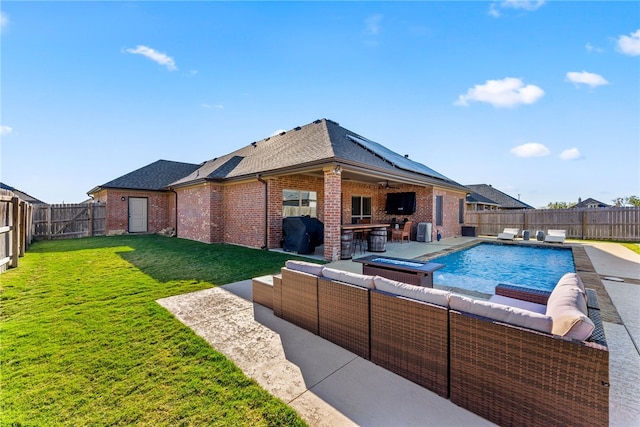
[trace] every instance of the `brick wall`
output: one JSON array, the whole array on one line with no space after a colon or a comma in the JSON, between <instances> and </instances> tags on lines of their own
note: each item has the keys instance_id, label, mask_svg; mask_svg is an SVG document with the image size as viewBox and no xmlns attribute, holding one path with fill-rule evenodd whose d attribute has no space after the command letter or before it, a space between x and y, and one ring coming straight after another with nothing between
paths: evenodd
<instances>
[{"instance_id":1,"label":"brick wall","mask_svg":"<svg viewBox=\"0 0 640 427\"><path fill-rule=\"evenodd\" d=\"M448 191L441 189L435 189L433 198L434 202L434 209L435 209L435 196L443 196L443 224L438 226L435 223L435 210L434 210L433 227L434 239L436 231L440 230L442 238L461 236L461 228L462 224L459 221L459 200L462 199L466 210L466 205L464 202L466 194L459 192Z\"/></svg>"},{"instance_id":2,"label":"brick wall","mask_svg":"<svg viewBox=\"0 0 640 427\"><path fill-rule=\"evenodd\" d=\"M372 222L381 223L391 223L394 217L397 221L401 221L406 218L414 223L412 229L412 235L414 239L418 222L433 222L435 221L433 188L408 185L396 185L397 188L389 189L383 188L376 184L366 184L344 181L342 184L342 223L347 224L351 223L351 197L354 196L372 197ZM387 193L395 193L398 192L416 192L416 212L411 215L392 215L385 213L386 197ZM435 238L435 231L433 231L433 238Z\"/></svg>"},{"instance_id":3,"label":"brick wall","mask_svg":"<svg viewBox=\"0 0 640 427\"><path fill-rule=\"evenodd\" d=\"M107 235L121 234L128 233L128 220L129 216L128 207L130 197L147 198L147 227L148 233L156 233L166 228L174 227L175 223L175 194L171 192L163 192L105 189L94 194L94 200L107 203L105 227Z\"/></svg>"},{"instance_id":4,"label":"brick wall","mask_svg":"<svg viewBox=\"0 0 640 427\"><path fill-rule=\"evenodd\" d=\"M326 260L335 261L341 258L341 210L342 206L341 199L342 189L341 174L337 173L331 167L324 169L324 203L317 208L323 212L324 224L324 257Z\"/></svg>"},{"instance_id":5,"label":"brick wall","mask_svg":"<svg viewBox=\"0 0 640 427\"><path fill-rule=\"evenodd\" d=\"M324 200L324 180L320 178L302 175L290 175L282 177L270 179L268 181L269 219L268 220L269 225L268 242L268 248L276 248L281 246L282 234L282 191L285 189L294 190L315 191L317 194L317 216L320 221L324 223L324 214L323 210Z\"/></svg>"},{"instance_id":6,"label":"brick wall","mask_svg":"<svg viewBox=\"0 0 640 427\"><path fill-rule=\"evenodd\" d=\"M217 227L220 223L219 218L215 224L212 224L212 206L213 193L219 193L220 189L212 189L211 184L205 183L189 187L177 189L176 192L178 196L177 227L177 237L209 243L214 242L213 238Z\"/></svg>"},{"instance_id":7,"label":"brick wall","mask_svg":"<svg viewBox=\"0 0 640 427\"><path fill-rule=\"evenodd\" d=\"M259 248L263 247L265 243L264 229L265 221L264 203L265 195L264 184L258 180L249 182L231 185L225 187L224 213L223 242L230 243L246 246ZM280 193L280 201L282 196Z\"/></svg>"}]
</instances>

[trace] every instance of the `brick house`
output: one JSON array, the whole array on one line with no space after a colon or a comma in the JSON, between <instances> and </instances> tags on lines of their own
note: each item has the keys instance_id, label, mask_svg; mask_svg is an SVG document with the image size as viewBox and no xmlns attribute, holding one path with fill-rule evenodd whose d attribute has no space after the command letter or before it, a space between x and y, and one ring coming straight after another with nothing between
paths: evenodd
<instances>
[{"instance_id":1,"label":"brick house","mask_svg":"<svg viewBox=\"0 0 640 427\"><path fill-rule=\"evenodd\" d=\"M170 227L175 228L178 237L210 243L226 243L258 248L276 248L281 246L283 217L305 215L318 218L324 225L324 257L328 260L340 259L341 225L363 220L386 224L398 216L385 212L386 194L404 192L415 193L416 209L414 213L400 216L399 220L407 218L415 223L431 221L433 236L439 229L444 237L460 236L468 189L422 164L415 162L353 132L330 120L323 119L252 143L241 149L198 165L173 162L161 160L88 191L93 198L107 203L107 233L154 232Z\"/></svg>"},{"instance_id":2,"label":"brick house","mask_svg":"<svg viewBox=\"0 0 640 427\"><path fill-rule=\"evenodd\" d=\"M176 195L166 187L170 184L197 169L200 165L159 160L92 189L87 193L96 201L106 203L106 234L110 235L141 232L146 233L156 233L164 229L175 227L175 207Z\"/></svg>"}]
</instances>

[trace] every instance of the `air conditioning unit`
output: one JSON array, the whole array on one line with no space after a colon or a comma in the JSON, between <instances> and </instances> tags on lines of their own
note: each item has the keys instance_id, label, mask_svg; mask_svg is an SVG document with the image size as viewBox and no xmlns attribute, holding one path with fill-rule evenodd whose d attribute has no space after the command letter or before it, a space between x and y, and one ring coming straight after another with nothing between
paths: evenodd
<instances>
[{"instance_id":1,"label":"air conditioning unit","mask_svg":"<svg viewBox=\"0 0 640 427\"><path fill-rule=\"evenodd\" d=\"M418 223L417 228L417 230L416 241L421 242L431 242L432 227L432 223L422 222L423 223Z\"/></svg>"}]
</instances>

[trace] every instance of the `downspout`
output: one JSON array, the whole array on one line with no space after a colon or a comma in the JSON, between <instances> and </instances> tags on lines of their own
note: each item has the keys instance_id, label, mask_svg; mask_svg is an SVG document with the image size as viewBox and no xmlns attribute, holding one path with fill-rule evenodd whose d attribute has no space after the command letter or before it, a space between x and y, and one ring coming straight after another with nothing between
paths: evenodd
<instances>
[{"instance_id":1,"label":"downspout","mask_svg":"<svg viewBox=\"0 0 640 427\"><path fill-rule=\"evenodd\" d=\"M171 188L171 190L175 195L175 227L174 225L175 234L176 238L178 235L178 195L175 189Z\"/></svg>"},{"instance_id":2,"label":"downspout","mask_svg":"<svg viewBox=\"0 0 640 427\"><path fill-rule=\"evenodd\" d=\"M256 179L260 182L264 184L264 245L260 248L264 250L268 249L268 205L269 207L268 200L268 188L267 181L261 178L260 174L256 174Z\"/></svg>"}]
</instances>

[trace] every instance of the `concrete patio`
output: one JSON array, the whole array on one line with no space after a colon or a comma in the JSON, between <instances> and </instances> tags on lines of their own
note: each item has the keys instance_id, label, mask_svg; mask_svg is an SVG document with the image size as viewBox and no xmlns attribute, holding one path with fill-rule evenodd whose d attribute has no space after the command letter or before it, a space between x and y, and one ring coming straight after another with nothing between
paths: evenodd
<instances>
[{"instance_id":1,"label":"concrete patio","mask_svg":"<svg viewBox=\"0 0 640 427\"><path fill-rule=\"evenodd\" d=\"M269 392L289 404L312 426L344 426L357 425L380 426L484 426L492 423L457 406L432 392L398 376L315 335L274 316L272 311L252 302L251 280L244 281L157 301L233 362ZM610 426L640 425L640 314L638 309L640 300L640 256L620 245L609 243L582 243L622 319L623 324L605 322L604 327L610 351ZM414 258L463 244L475 239L462 237L427 243L387 243L387 256ZM331 263L335 268L361 273L362 265L347 259Z\"/></svg>"}]
</instances>

